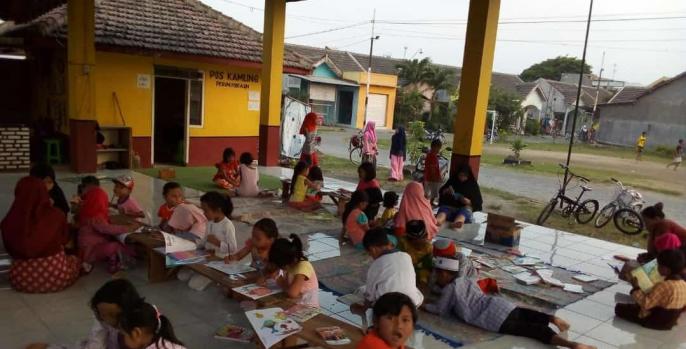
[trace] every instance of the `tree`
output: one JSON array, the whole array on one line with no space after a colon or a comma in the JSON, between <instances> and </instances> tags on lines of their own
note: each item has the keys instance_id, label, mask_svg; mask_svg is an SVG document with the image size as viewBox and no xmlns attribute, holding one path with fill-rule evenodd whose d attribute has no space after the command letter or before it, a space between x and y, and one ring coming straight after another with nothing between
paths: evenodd
<instances>
[{"instance_id":1,"label":"tree","mask_svg":"<svg viewBox=\"0 0 686 349\"><path fill-rule=\"evenodd\" d=\"M437 101L437 91L444 90L449 94L456 88L457 79L456 78L453 71L436 65L430 65L427 70L424 82L433 90L429 100L430 104L430 113L433 115Z\"/></svg>"},{"instance_id":2,"label":"tree","mask_svg":"<svg viewBox=\"0 0 686 349\"><path fill-rule=\"evenodd\" d=\"M394 116L394 127L407 124L408 122L416 120L419 115L421 114L425 99L423 95L415 89L410 89L406 90L402 89L398 89L397 92Z\"/></svg>"},{"instance_id":3,"label":"tree","mask_svg":"<svg viewBox=\"0 0 686 349\"><path fill-rule=\"evenodd\" d=\"M411 60L407 60L402 63L397 65L396 67L399 71L398 76L400 82L403 87L410 85L417 87L425 82L429 67L433 64L430 59L427 57L421 60L415 59Z\"/></svg>"},{"instance_id":4,"label":"tree","mask_svg":"<svg viewBox=\"0 0 686 349\"><path fill-rule=\"evenodd\" d=\"M526 69L520 74L520 78L525 81L533 81L539 78L542 78L559 81L561 79L562 73L578 73L581 65L581 60L574 57L562 56L558 56L558 57L542 61L533 65ZM583 70L585 75L592 72L592 67L586 63Z\"/></svg>"},{"instance_id":5,"label":"tree","mask_svg":"<svg viewBox=\"0 0 686 349\"><path fill-rule=\"evenodd\" d=\"M489 98L488 109L497 111L497 129L503 129L508 128L513 125L516 121L520 119L523 113L521 106L521 97L516 94L501 90L497 88L491 87Z\"/></svg>"}]
</instances>

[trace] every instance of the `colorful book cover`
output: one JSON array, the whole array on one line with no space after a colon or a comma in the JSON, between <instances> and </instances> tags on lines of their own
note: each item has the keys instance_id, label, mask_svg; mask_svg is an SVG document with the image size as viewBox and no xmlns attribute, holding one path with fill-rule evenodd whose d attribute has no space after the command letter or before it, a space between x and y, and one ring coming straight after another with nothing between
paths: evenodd
<instances>
[{"instance_id":1,"label":"colorful book cover","mask_svg":"<svg viewBox=\"0 0 686 349\"><path fill-rule=\"evenodd\" d=\"M252 342L255 337L255 332L250 329L243 327L230 324L226 324L218 329L215 333L215 338L223 340L233 341L237 342L248 343Z\"/></svg>"},{"instance_id":2,"label":"colorful book cover","mask_svg":"<svg viewBox=\"0 0 686 349\"><path fill-rule=\"evenodd\" d=\"M247 311L246 315L257 336L265 347L269 348L280 342L287 337L302 330L302 327L296 322L288 317L286 313L280 308L269 308Z\"/></svg>"},{"instance_id":3,"label":"colorful book cover","mask_svg":"<svg viewBox=\"0 0 686 349\"><path fill-rule=\"evenodd\" d=\"M210 253L204 250L191 250L187 251L179 251L166 254L173 259L180 262L191 261L200 262L204 261L206 257L210 255Z\"/></svg>"},{"instance_id":4,"label":"colorful book cover","mask_svg":"<svg viewBox=\"0 0 686 349\"><path fill-rule=\"evenodd\" d=\"M657 263L657 259L655 259L647 263L646 263L630 272L632 276L637 279L639 288L644 292L649 292L654 286L656 284L664 280L664 278L659 274Z\"/></svg>"},{"instance_id":5,"label":"colorful book cover","mask_svg":"<svg viewBox=\"0 0 686 349\"><path fill-rule=\"evenodd\" d=\"M265 286L261 286L256 284L250 284L234 288L232 290L249 298L253 300L258 300L258 299L282 292L282 290L275 285L271 286L269 285Z\"/></svg>"},{"instance_id":6,"label":"colorful book cover","mask_svg":"<svg viewBox=\"0 0 686 349\"><path fill-rule=\"evenodd\" d=\"M345 345L351 343L350 339L346 336L344 332L340 327L336 326L332 326L330 327L321 327L316 329L316 331L327 344L332 345Z\"/></svg>"},{"instance_id":7,"label":"colorful book cover","mask_svg":"<svg viewBox=\"0 0 686 349\"><path fill-rule=\"evenodd\" d=\"M287 315L294 320L300 323L303 323L313 318L321 313L320 309L315 307L300 304L296 304L286 310Z\"/></svg>"},{"instance_id":8,"label":"colorful book cover","mask_svg":"<svg viewBox=\"0 0 686 349\"><path fill-rule=\"evenodd\" d=\"M256 269L247 264L233 263L228 264L223 261L212 261L205 264L209 267L224 273L228 275L241 274L256 271Z\"/></svg>"}]
</instances>

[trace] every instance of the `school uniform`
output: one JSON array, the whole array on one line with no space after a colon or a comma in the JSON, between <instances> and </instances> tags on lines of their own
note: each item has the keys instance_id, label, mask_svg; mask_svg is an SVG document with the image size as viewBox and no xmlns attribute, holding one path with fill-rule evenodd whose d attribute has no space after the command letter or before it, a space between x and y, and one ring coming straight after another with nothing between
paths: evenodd
<instances>
[{"instance_id":1,"label":"school uniform","mask_svg":"<svg viewBox=\"0 0 686 349\"><path fill-rule=\"evenodd\" d=\"M416 288L416 276L411 257L406 253L394 249L387 252L372 262L369 268L367 275L366 283L364 287L364 296L367 301L373 303L383 295L390 292L399 292L404 294L411 298L414 304L418 307L422 304L424 297L422 293Z\"/></svg>"}]
</instances>

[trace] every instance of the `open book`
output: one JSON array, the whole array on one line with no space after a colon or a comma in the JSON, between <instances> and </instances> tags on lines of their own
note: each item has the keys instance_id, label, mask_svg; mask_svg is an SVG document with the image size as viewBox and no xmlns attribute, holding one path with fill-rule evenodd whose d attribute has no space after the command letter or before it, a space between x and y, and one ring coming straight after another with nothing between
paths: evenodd
<instances>
[{"instance_id":1,"label":"open book","mask_svg":"<svg viewBox=\"0 0 686 349\"><path fill-rule=\"evenodd\" d=\"M649 292L656 284L665 280L659 273L657 263L657 259L653 259L651 262L646 263L630 272L631 276L637 279L639 288L644 292Z\"/></svg>"},{"instance_id":2,"label":"open book","mask_svg":"<svg viewBox=\"0 0 686 349\"><path fill-rule=\"evenodd\" d=\"M196 250L197 248L196 243L192 241L187 240L174 235L163 232L160 233L163 235L165 245L164 248L164 253L168 254L176 252L189 251Z\"/></svg>"}]
</instances>

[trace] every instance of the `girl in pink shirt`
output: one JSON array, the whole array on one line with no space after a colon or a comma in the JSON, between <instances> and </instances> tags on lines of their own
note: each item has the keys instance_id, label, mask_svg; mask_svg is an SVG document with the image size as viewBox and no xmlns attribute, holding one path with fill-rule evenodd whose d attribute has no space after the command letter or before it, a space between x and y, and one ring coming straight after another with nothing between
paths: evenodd
<instances>
[{"instance_id":1,"label":"girl in pink shirt","mask_svg":"<svg viewBox=\"0 0 686 349\"><path fill-rule=\"evenodd\" d=\"M345 232L352 243L356 248L363 249L362 242L364 235L369 229L369 221L364 211L367 207L368 203L368 197L365 191L358 190L353 193L350 200L346 205L345 211L342 216L342 221L344 225Z\"/></svg>"},{"instance_id":2,"label":"girl in pink shirt","mask_svg":"<svg viewBox=\"0 0 686 349\"><path fill-rule=\"evenodd\" d=\"M240 183L237 189L237 195L244 197L257 197L260 191L258 185L259 179L259 175L257 167L253 163L254 160L252 155L248 151L241 154L239 161L240 163L238 171L240 178Z\"/></svg>"},{"instance_id":3,"label":"girl in pink shirt","mask_svg":"<svg viewBox=\"0 0 686 349\"><path fill-rule=\"evenodd\" d=\"M173 211L172 215L168 222L168 226L173 229L173 233L181 233L188 232L194 235L198 240L202 240L206 234L207 219L201 209L192 204L186 203L181 203Z\"/></svg>"},{"instance_id":4,"label":"girl in pink shirt","mask_svg":"<svg viewBox=\"0 0 686 349\"><path fill-rule=\"evenodd\" d=\"M290 239L282 238L277 239L272 245L269 252L269 262L283 271L283 274L277 277L276 281L279 286L284 289L289 298L293 299L299 304L315 307L319 307L318 294L319 289L318 284L318 280L314 268L304 255L302 243L297 235L291 234Z\"/></svg>"},{"instance_id":5,"label":"girl in pink shirt","mask_svg":"<svg viewBox=\"0 0 686 349\"><path fill-rule=\"evenodd\" d=\"M140 205L131 194L134 186L134 179L130 176L120 176L112 180L114 183L114 195L117 199L116 207L120 214L136 218L145 218L145 213Z\"/></svg>"}]
</instances>

